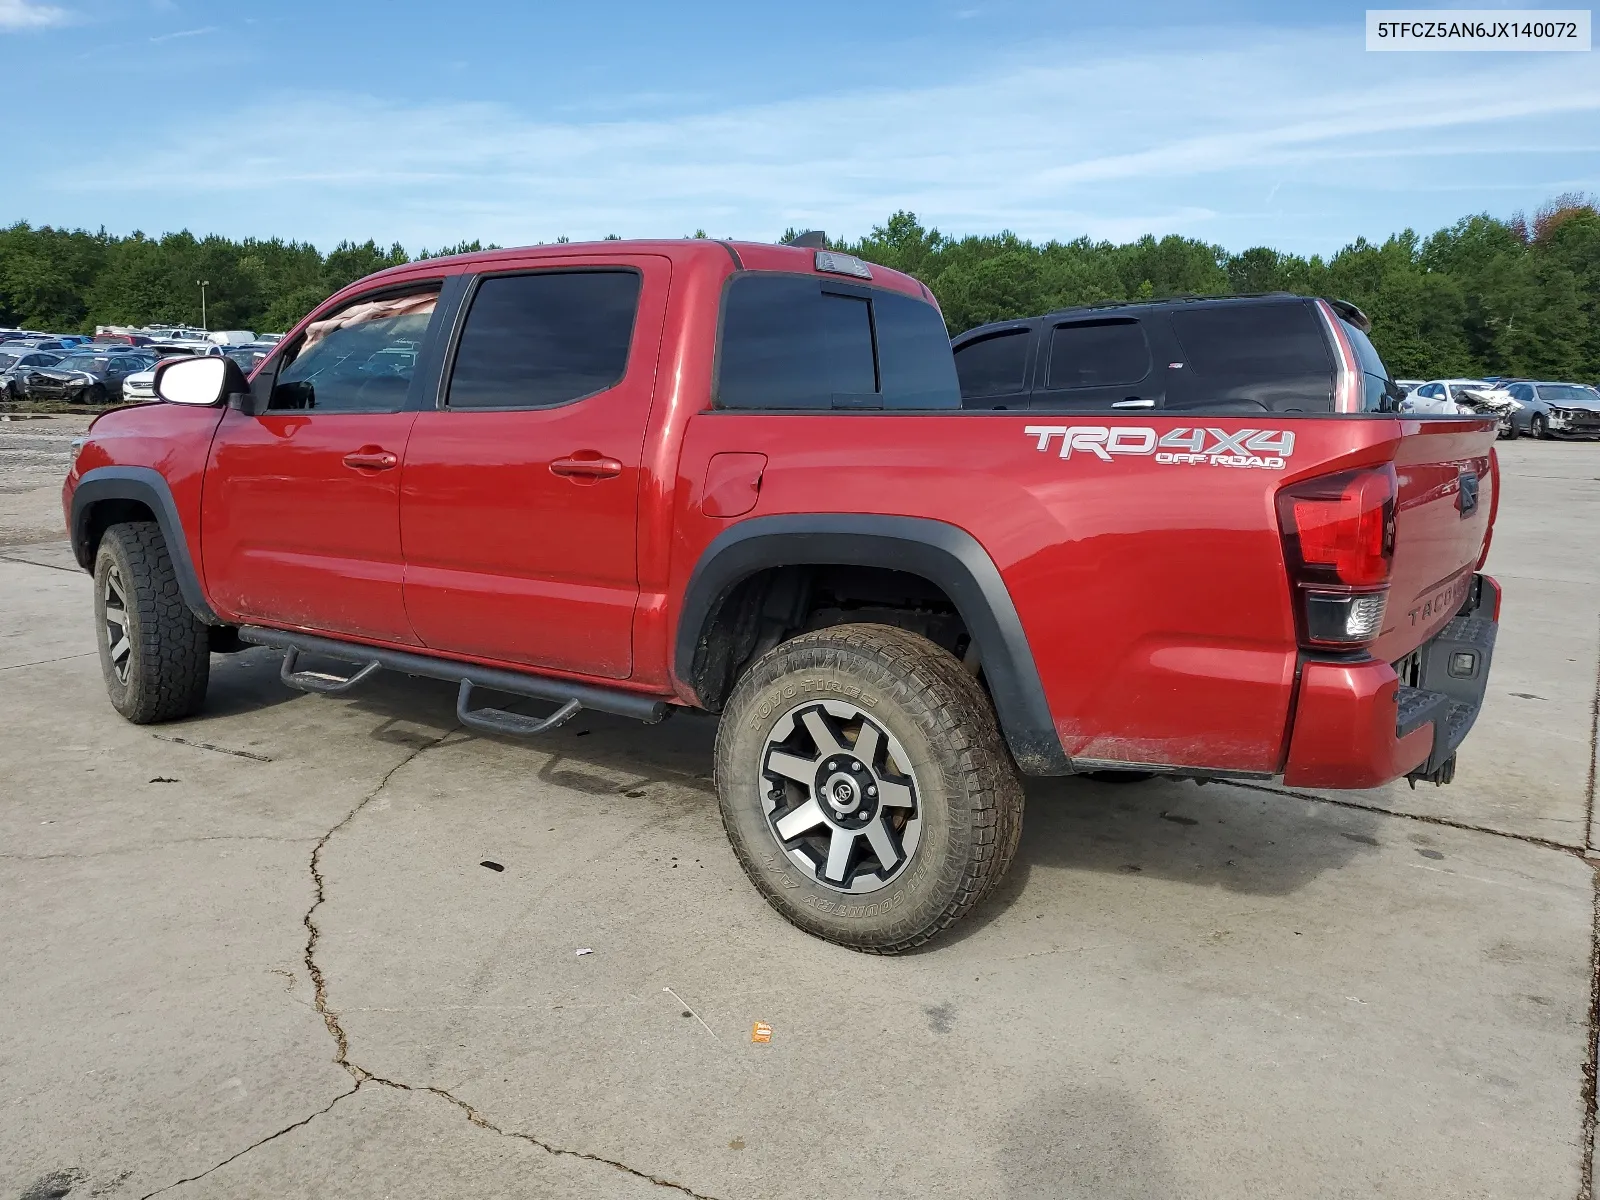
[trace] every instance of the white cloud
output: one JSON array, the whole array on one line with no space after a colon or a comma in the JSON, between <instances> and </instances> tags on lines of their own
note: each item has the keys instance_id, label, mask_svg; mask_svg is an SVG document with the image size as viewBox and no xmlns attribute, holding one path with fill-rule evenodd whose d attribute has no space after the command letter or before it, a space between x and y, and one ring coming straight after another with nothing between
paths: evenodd
<instances>
[{"instance_id":1,"label":"white cloud","mask_svg":"<svg viewBox=\"0 0 1600 1200\"><path fill-rule=\"evenodd\" d=\"M216 32L218 27L214 26L186 29L159 35L151 36L148 40L153 43L161 43L173 40L203 35Z\"/></svg>"},{"instance_id":2,"label":"white cloud","mask_svg":"<svg viewBox=\"0 0 1600 1200\"><path fill-rule=\"evenodd\" d=\"M38 3L34 0L0 0L0 31L9 31L44 28L68 23L71 18L69 13L59 7Z\"/></svg>"},{"instance_id":3,"label":"white cloud","mask_svg":"<svg viewBox=\"0 0 1600 1200\"><path fill-rule=\"evenodd\" d=\"M1274 221L1290 196L1383 191L1386 175L1415 168L1394 157L1440 149L1468 157L1489 146L1567 144L1588 136L1600 101L1600 76L1562 56L1507 56L1492 69L1464 71L1454 61L1396 71L1390 56L1330 51L1328 34L1315 32L1150 54L1092 57L1064 46L1041 47L1030 62L981 71L966 79L673 113L670 98L642 98L632 112L602 118L522 113L502 104L399 100L343 94L281 96L156 139L137 165L80 166L54 183L59 190L114 188L126 200L161 197L165 217L147 224L280 232L324 242L352 233L433 246L471 236L511 244L555 237L681 235L701 226L716 234L768 238L791 224L856 235L900 207L957 232L1012 229L1029 237L1131 237L1150 230L1218 237L1259 210L1265 187L1281 184ZM1485 179L1502 174L1503 161L1484 159Z\"/></svg>"}]
</instances>

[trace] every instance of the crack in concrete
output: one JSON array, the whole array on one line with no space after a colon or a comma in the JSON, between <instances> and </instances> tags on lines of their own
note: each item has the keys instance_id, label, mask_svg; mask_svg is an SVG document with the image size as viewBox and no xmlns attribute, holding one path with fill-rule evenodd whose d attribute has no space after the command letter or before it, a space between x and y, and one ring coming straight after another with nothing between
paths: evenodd
<instances>
[{"instance_id":1,"label":"crack in concrete","mask_svg":"<svg viewBox=\"0 0 1600 1200\"><path fill-rule=\"evenodd\" d=\"M1383 808L1378 806L1237 780L1215 780L1216 785L1255 791L1358 811L1367 812L1448 828L1518 841L1538 847L1572 855L1587 862L1586 847L1557 841L1532 835L1490 828L1430 815Z\"/></svg>"},{"instance_id":2,"label":"crack in concrete","mask_svg":"<svg viewBox=\"0 0 1600 1200\"><path fill-rule=\"evenodd\" d=\"M44 660L0 666L0 671L6 671L16 669L20 669L72 660L97 655L98 651L90 651Z\"/></svg>"},{"instance_id":3,"label":"crack in concrete","mask_svg":"<svg viewBox=\"0 0 1600 1200\"><path fill-rule=\"evenodd\" d=\"M384 775L379 784L315 844L309 865L314 887L314 900L303 921L308 934L303 961L313 982L315 1006L336 1046L335 1062L354 1078L356 1091L369 1082L403 1092L437 1096L458 1108L472 1124L502 1136L524 1141L554 1156L565 1156L602 1164L652 1184L677 1191L696 1200L716 1200L683 1184L657 1176L604 1156L554 1145L533 1135L497 1126L471 1105L445 1089L428 1085L413 1085L377 1075L349 1059L349 1040L336 1011L328 1005L327 979L314 956L321 934L314 915L326 899L326 880L321 870L321 854L331 838L355 819L363 809L385 789L394 775L428 750L441 746L455 729L451 730L407 755Z\"/></svg>"},{"instance_id":4,"label":"crack in concrete","mask_svg":"<svg viewBox=\"0 0 1600 1200\"><path fill-rule=\"evenodd\" d=\"M1590 970L1591 985L1587 1021L1586 1057L1583 1066L1582 1096L1584 1111L1581 1151L1579 1200L1594 1200L1594 1180L1593 1175L1597 1114L1597 1071L1600 1067L1600 868L1594 872L1594 906L1591 939Z\"/></svg>"},{"instance_id":5,"label":"crack in concrete","mask_svg":"<svg viewBox=\"0 0 1600 1200\"><path fill-rule=\"evenodd\" d=\"M1600 657L1597 658L1595 691L1591 701L1590 756L1587 774L1585 796L1586 821L1584 834L1586 847L1593 848L1593 828L1596 791L1597 758L1600 754Z\"/></svg>"},{"instance_id":6,"label":"crack in concrete","mask_svg":"<svg viewBox=\"0 0 1600 1200\"><path fill-rule=\"evenodd\" d=\"M81 859L85 860L122 855L154 852L173 846L222 841L263 841L281 843L307 842L313 840L310 836L296 837L273 835L209 835L174 839L143 846L121 847L85 853L65 852L41 854L26 854L0 853L0 861L19 861L24 862Z\"/></svg>"},{"instance_id":7,"label":"crack in concrete","mask_svg":"<svg viewBox=\"0 0 1600 1200\"><path fill-rule=\"evenodd\" d=\"M554 1156L571 1157L611 1167L625 1174L661 1187L677 1191L696 1200L716 1200L716 1198L697 1191L684 1184L645 1172L613 1159L592 1153L554 1145L526 1132L506 1129L490 1121L471 1105L445 1089L426 1085L415 1086L367 1073L367 1081L405 1092L430 1094L445 1100L462 1111L470 1123L504 1137L521 1140L537 1147Z\"/></svg>"},{"instance_id":8,"label":"crack in concrete","mask_svg":"<svg viewBox=\"0 0 1600 1200\"><path fill-rule=\"evenodd\" d=\"M75 574L83 574L82 568L67 567L52 563L43 563L28 559L20 558L7 554L0 554L0 560L13 563L63 571Z\"/></svg>"},{"instance_id":9,"label":"crack in concrete","mask_svg":"<svg viewBox=\"0 0 1600 1200\"><path fill-rule=\"evenodd\" d=\"M342 1100L354 1095L360 1089L358 1084L347 1091L337 1094L329 1104L306 1117L274 1132L199 1173L176 1181L144 1195L139 1200L147 1200L188 1183L197 1181L234 1162L256 1149L282 1136L307 1125L317 1117L327 1113Z\"/></svg>"},{"instance_id":10,"label":"crack in concrete","mask_svg":"<svg viewBox=\"0 0 1600 1200\"><path fill-rule=\"evenodd\" d=\"M313 984L315 1009L321 1016L336 1045L335 1062L350 1074L358 1085L372 1076L348 1059L348 1040L336 1012L328 1006L326 980L315 959L315 950L321 937L314 916L326 899L326 884L320 868L321 855L332 837L351 823L367 805L381 793L397 773L427 751L441 745L456 730L452 728L434 739L414 749L386 772L373 789L316 842L310 857L309 867L314 889L314 899L303 920L307 935L304 962Z\"/></svg>"}]
</instances>

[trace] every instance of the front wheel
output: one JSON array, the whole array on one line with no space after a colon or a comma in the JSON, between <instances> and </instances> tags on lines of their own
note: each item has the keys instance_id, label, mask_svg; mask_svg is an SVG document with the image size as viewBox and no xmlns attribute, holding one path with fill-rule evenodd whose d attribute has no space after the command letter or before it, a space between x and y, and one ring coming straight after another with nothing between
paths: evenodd
<instances>
[{"instance_id":1,"label":"front wheel","mask_svg":"<svg viewBox=\"0 0 1600 1200\"><path fill-rule=\"evenodd\" d=\"M106 393L103 386L96 384L81 390L76 397L76 402L88 405L103 405L106 401Z\"/></svg>"},{"instance_id":2,"label":"front wheel","mask_svg":"<svg viewBox=\"0 0 1600 1200\"><path fill-rule=\"evenodd\" d=\"M854 949L888 954L919 946L960 918L1004 876L1020 837L1024 793L985 692L952 655L920 636L889 626L854 624L804 634L769 651L741 678L727 704L717 738L716 781L724 825L745 870L759 891L787 920L809 933Z\"/></svg>"},{"instance_id":3,"label":"front wheel","mask_svg":"<svg viewBox=\"0 0 1600 1200\"><path fill-rule=\"evenodd\" d=\"M102 669L111 703L122 716L138 725L187 717L200 709L209 678L208 627L196 617L183 598L167 546L156 522L134 522L111 526L101 540L95 563L95 614Z\"/></svg>"},{"instance_id":4,"label":"front wheel","mask_svg":"<svg viewBox=\"0 0 1600 1200\"><path fill-rule=\"evenodd\" d=\"M1549 431L1548 420L1542 413L1535 413L1530 420L1530 435L1539 440L1549 440L1551 436Z\"/></svg>"}]
</instances>

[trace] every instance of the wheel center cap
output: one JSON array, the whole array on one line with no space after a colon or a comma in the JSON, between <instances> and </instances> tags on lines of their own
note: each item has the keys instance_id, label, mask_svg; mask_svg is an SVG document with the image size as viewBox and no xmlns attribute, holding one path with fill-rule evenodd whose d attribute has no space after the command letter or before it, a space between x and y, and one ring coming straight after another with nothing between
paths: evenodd
<instances>
[{"instance_id":1,"label":"wheel center cap","mask_svg":"<svg viewBox=\"0 0 1600 1200\"><path fill-rule=\"evenodd\" d=\"M854 813L861 805L862 795L859 786L849 776L841 774L832 777L825 786L825 792L830 804L837 813L844 814Z\"/></svg>"}]
</instances>

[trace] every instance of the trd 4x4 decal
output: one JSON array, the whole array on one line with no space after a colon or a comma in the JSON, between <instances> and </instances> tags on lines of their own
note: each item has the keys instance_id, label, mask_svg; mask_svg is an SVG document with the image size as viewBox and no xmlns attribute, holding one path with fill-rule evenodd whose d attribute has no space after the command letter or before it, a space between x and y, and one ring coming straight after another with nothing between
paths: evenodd
<instances>
[{"instance_id":1,"label":"trd 4x4 decal","mask_svg":"<svg viewBox=\"0 0 1600 1200\"><path fill-rule=\"evenodd\" d=\"M1162 434L1147 426L1058 426L1030 425L1025 428L1026 435L1037 439L1037 450L1047 454L1052 448L1052 440L1059 437L1059 458L1070 459L1076 451L1111 463L1114 455L1152 456L1162 465L1208 465L1228 467L1282 469L1293 452L1295 433L1285 430L1240 429L1231 432L1215 428L1179 427Z\"/></svg>"}]
</instances>

